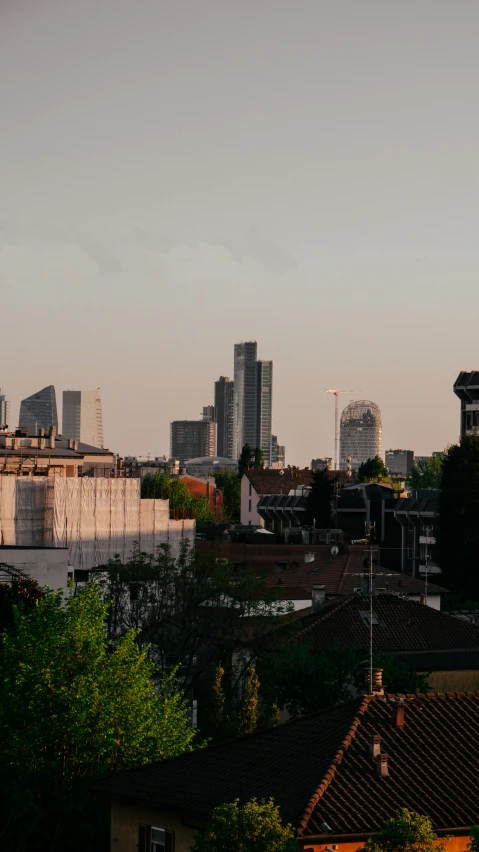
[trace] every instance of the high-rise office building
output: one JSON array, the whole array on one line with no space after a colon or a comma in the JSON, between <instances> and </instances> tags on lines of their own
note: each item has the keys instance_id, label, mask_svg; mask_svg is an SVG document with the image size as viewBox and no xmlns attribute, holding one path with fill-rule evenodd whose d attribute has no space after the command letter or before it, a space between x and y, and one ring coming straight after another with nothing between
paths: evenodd
<instances>
[{"instance_id":1,"label":"high-rise office building","mask_svg":"<svg viewBox=\"0 0 479 852\"><path fill-rule=\"evenodd\" d=\"M234 392L235 396L234 413L234 459L239 458L243 446L248 442L252 447L256 447L257 431L257 342L252 342L234 344Z\"/></svg>"},{"instance_id":2,"label":"high-rise office building","mask_svg":"<svg viewBox=\"0 0 479 852\"><path fill-rule=\"evenodd\" d=\"M455 393L459 398L461 402L460 415L460 436L461 440L465 436L479 436L479 371L461 371L453 387Z\"/></svg>"},{"instance_id":3,"label":"high-rise office building","mask_svg":"<svg viewBox=\"0 0 479 852\"><path fill-rule=\"evenodd\" d=\"M204 421L216 422L215 406L213 405L203 406L203 411L202 416Z\"/></svg>"},{"instance_id":4,"label":"high-rise office building","mask_svg":"<svg viewBox=\"0 0 479 852\"><path fill-rule=\"evenodd\" d=\"M272 435L272 450L271 465L277 468L281 468L285 466L285 445L279 445L277 436Z\"/></svg>"},{"instance_id":5,"label":"high-rise office building","mask_svg":"<svg viewBox=\"0 0 479 852\"><path fill-rule=\"evenodd\" d=\"M173 421L171 424L171 447L170 458L177 459L183 464L190 459L211 456L215 456L216 444L216 423L206 420L195 421L184 420L180 421Z\"/></svg>"},{"instance_id":6,"label":"high-rise office building","mask_svg":"<svg viewBox=\"0 0 479 852\"><path fill-rule=\"evenodd\" d=\"M375 403L367 400L353 401L346 406L341 415L340 424L340 469L346 470L350 467L354 471L364 462L376 456L382 457L382 423L380 410Z\"/></svg>"},{"instance_id":7,"label":"high-rise office building","mask_svg":"<svg viewBox=\"0 0 479 852\"><path fill-rule=\"evenodd\" d=\"M272 401L273 379L273 362L259 360L257 364L256 419L256 440L254 446L261 448L263 450L265 465L267 467L271 466L272 456Z\"/></svg>"},{"instance_id":8,"label":"high-rise office building","mask_svg":"<svg viewBox=\"0 0 479 852\"><path fill-rule=\"evenodd\" d=\"M215 413L217 428L217 456L224 458L229 458L234 459L233 438L234 389L234 382L229 377L221 376L215 383Z\"/></svg>"},{"instance_id":9,"label":"high-rise office building","mask_svg":"<svg viewBox=\"0 0 479 852\"><path fill-rule=\"evenodd\" d=\"M53 384L44 388L38 392L21 401L19 419L19 427L28 431L30 435L37 435L40 428L49 431L53 425L58 432L58 420L55 389Z\"/></svg>"},{"instance_id":10,"label":"high-rise office building","mask_svg":"<svg viewBox=\"0 0 479 852\"><path fill-rule=\"evenodd\" d=\"M10 425L10 403L2 393L0 387L0 430Z\"/></svg>"},{"instance_id":11,"label":"high-rise office building","mask_svg":"<svg viewBox=\"0 0 479 852\"><path fill-rule=\"evenodd\" d=\"M63 392L63 412L62 433L64 437L71 438L96 447L103 447L103 429L101 396L100 389L81 391L68 390Z\"/></svg>"},{"instance_id":12,"label":"high-rise office building","mask_svg":"<svg viewBox=\"0 0 479 852\"><path fill-rule=\"evenodd\" d=\"M408 476L414 463L414 452L411 450L405 450L399 449L395 450L392 449L385 451L385 464L390 474L394 474Z\"/></svg>"}]
</instances>

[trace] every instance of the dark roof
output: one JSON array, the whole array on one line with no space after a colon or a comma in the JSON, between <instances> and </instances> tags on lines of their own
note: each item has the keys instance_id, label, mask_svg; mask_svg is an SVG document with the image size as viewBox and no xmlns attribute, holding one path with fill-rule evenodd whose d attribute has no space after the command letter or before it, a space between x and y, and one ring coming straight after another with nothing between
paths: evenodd
<instances>
[{"instance_id":1,"label":"dark roof","mask_svg":"<svg viewBox=\"0 0 479 852\"><path fill-rule=\"evenodd\" d=\"M382 593L375 596L373 602L373 614L380 623L373 626L373 642L376 649L384 652L443 650L466 648L479 648L479 627L409 599L393 594ZM369 597L357 594L335 599L329 602L324 611L305 619L303 629L299 635L309 641L316 650L323 650L335 643L343 645L355 645L361 648L368 648L370 639L369 618Z\"/></svg>"},{"instance_id":2,"label":"dark roof","mask_svg":"<svg viewBox=\"0 0 479 852\"><path fill-rule=\"evenodd\" d=\"M377 830L403 806L429 815L436 830L453 830L479 822L479 787L477 783L477 767L479 760L479 693L452 694L402 696L405 710L404 728L392 725L392 711L398 700L396 696L360 698L328 711L321 711L244 738L232 740L172 759L110 775L95 787L98 792L111 798L205 816L218 804L235 799L273 796L284 820L290 821L305 838L320 836L329 841L340 835L363 836ZM389 776L379 777L369 747L375 734L381 736L381 752L388 755ZM325 836L320 826L325 822L332 830Z\"/></svg>"},{"instance_id":3,"label":"dark roof","mask_svg":"<svg viewBox=\"0 0 479 852\"><path fill-rule=\"evenodd\" d=\"M400 653L393 655L396 661L405 665L411 670L416 672L461 671L479 671L479 648L456 649L438 651L406 652Z\"/></svg>"},{"instance_id":4,"label":"dark roof","mask_svg":"<svg viewBox=\"0 0 479 852\"><path fill-rule=\"evenodd\" d=\"M307 468L304 469L292 470L286 468L281 470L273 469L253 469L245 471L245 475L249 479L257 494L266 494L270 495L277 494L288 494L290 490L311 485L313 478L313 471ZM328 471L331 479L337 479L343 482L350 481L347 471Z\"/></svg>"}]
</instances>

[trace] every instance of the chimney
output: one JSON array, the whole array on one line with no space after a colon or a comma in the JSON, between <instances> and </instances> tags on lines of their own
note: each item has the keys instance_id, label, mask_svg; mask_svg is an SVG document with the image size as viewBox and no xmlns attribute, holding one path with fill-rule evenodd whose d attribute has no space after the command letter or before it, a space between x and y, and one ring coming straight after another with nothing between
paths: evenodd
<instances>
[{"instance_id":1,"label":"chimney","mask_svg":"<svg viewBox=\"0 0 479 852\"><path fill-rule=\"evenodd\" d=\"M405 721L405 709L403 701L399 701L393 705L392 710L391 722L392 726L401 729L404 727Z\"/></svg>"},{"instance_id":2,"label":"chimney","mask_svg":"<svg viewBox=\"0 0 479 852\"><path fill-rule=\"evenodd\" d=\"M366 683L369 693L373 695L384 695L384 692L382 680L383 668L372 668L372 688L370 682L370 671L368 666L366 673Z\"/></svg>"},{"instance_id":3,"label":"chimney","mask_svg":"<svg viewBox=\"0 0 479 852\"><path fill-rule=\"evenodd\" d=\"M420 604L425 605L425 595L423 592L420 596Z\"/></svg>"},{"instance_id":4,"label":"chimney","mask_svg":"<svg viewBox=\"0 0 479 852\"><path fill-rule=\"evenodd\" d=\"M325 601L325 585L314 585L312 588L312 613L315 614L319 613L323 606Z\"/></svg>"},{"instance_id":5,"label":"chimney","mask_svg":"<svg viewBox=\"0 0 479 852\"><path fill-rule=\"evenodd\" d=\"M380 754L377 761L376 766L376 774L380 777L385 777L389 776L388 765L388 754Z\"/></svg>"},{"instance_id":6,"label":"chimney","mask_svg":"<svg viewBox=\"0 0 479 852\"><path fill-rule=\"evenodd\" d=\"M44 435L42 436L40 436L38 440L38 445L39 449L44 450L46 447L46 439Z\"/></svg>"},{"instance_id":7,"label":"chimney","mask_svg":"<svg viewBox=\"0 0 479 852\"><path fill-rule=\"evenodd\" d=\"M50 436L49 434L50 440L50 448L53 449L55 448L55 440L57 431L55 426L52 425L50 429Z\"/></svg>"},{"instance_id":8,"label":"chimney","mask_svg":"<svg viewBox=\"0 0 479 852\"><path fill-rule=\"evenodd\" d=\"M38 436L40 437L44 437L45 435L45 429L42 427L41 426L38 430Z\"/></svg>"},{"instance_id":9,"label":"chimney","mask_svg":"<svg viewBox=\"0 0 479 852\"><path fill-rule=\"evenodd\" d=\"M374 758L378 758L381 753L381 749L380 745L381 741L381 737L378 735L374 735L369 747L369 752L370 756Z\"/></svg>"},{"instance_id":10,"label":"chimney","mask_svg":"<svg viewBox=\"0 0 479 852\"><path fill-rule=\"evenodd\" d=\"M308 564L315 561L315 553L313 552L306 552L304 556L304 564Z\"/></svg>"},{"instance_id":11,"label":"chimney","mask_svg":"<svg viewBox=\"0 0 479 852\"><path fill-rule=\"evenodd\" d=\"M364 573L361 577L361 595L369 597L370 593L370 578L369 573ZM375 595L375 582L376 578L374 574L372 577L372 594Z\"/></svg>"}]
</instances>

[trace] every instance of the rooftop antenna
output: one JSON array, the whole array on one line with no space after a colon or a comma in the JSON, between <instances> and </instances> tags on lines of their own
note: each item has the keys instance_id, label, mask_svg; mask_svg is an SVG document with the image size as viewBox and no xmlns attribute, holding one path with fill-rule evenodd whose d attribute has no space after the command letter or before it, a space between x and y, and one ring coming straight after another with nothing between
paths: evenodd
<instances>
[{"instance_id":1,"label":"rooftop antenna","mask_svg":"<svg viewBox=\"0 0 479 852\"><path fill-rule=\"evenodd\" d=\"M334 470L339 470L339 421L338 400L339 394L350 393L356 393L363 392L363 388L356 391L352 389L347 390L328 389L325 393L334 395L335 399L335 431L334 454Z\"/></svg>"}]
</instances>

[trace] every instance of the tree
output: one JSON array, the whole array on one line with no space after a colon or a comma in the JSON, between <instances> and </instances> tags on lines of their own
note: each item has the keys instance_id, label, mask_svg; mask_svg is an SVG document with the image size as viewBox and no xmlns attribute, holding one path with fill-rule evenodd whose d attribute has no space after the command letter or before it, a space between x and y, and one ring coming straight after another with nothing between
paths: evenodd
<instances>
[{"instance_id":1,"label":"tree","mask_svg":"<svg viewBox=\"0 0 479 852\"><path fill-rule=\"evenodd\" d=\"M439 500L439 514L436 558L444 576L445 585L453 591L475 600L479 598L479 438L474 436L465 436L460 443L449 448L444 457L442 464L442 487Z\"/></svg>"},{"instance_id":2,"label":"tree","mask_svg":"<svg viewBox=\"0 0 479 852\"><path fill-rule=\"evenodd\" d=\"M471 841L468 845L467 849L471 852L479 852L479 825L475 825L470 828L470 833Z\"/></svg>"},{"instance_id":3,"label":"tree","mask_svg":"<svg viewBox=\"0 0 479 852\"><path fill-rule=\"evenodd\" d=\"M387 821L382 832L369 838L364 845L365 852L445 852L446 846L445 842L438 839L433 829L430 818L404 808L399 810L396 817Z\"/></svg>"},{"instance_id":4,"label":"tree","mask_svg":"<svg viewBox=\"0 0 479 852\"><path fill-rule=\"evenodd\" d=\"M334 494L334 484L335 480L332 480L328 472L325 468L324 470L313 471L312 478L311 489L307 498L306 516L305 520L307 524L314 525L318 528L326 529L331 527L332 513L332 502Z\"/></svg>"},{"instance_id":5,"label":"tree","mask_svg":"<svg viewBox=\"0 0 479 852\"><path fill-rule=\"evenodd\" d=\"M238 798L233 802L220 805L213 810L209 822L207 834L196 836L192 852L294 852L297 848L291 825L282 826L278 807L274 803L273 799L258 801L254 798L242 805Z\"/></svg>"},{"instance_id":6,"label":"tree","mask_svg":"<svg viewBox=\"0 0 479 852\"><path fill-rule=\"evenodd\" d=\"M0 632L14 625L14 613L16 605L21 605L24 611L28 611L34 609L39 601L43 596L43 590L35 580L27 577L15 576L14 573L10 582L0 583ZM4 566L4 570L8 571L10 566ZM16 569L9 569L14 572Z\"/></svg>"},{"instance_id":7,"label":"tree","mask_svg":"<svg viewBox=\"0 0 479 852\"><path fill-rule=\"evenodd\" d=\"M191 494L185 482L178 478L172 479L167 474L161 473L146 475L141 484L141 497L153 499L168 499L170 504L170 514L177 519L195 519L202 522L212 522L216 520L212 510L205 496L198 497Z\"/></svg>"},{"instance_id":8,"label":"tree","mask_svg":"<svg viewBox=\"0 0 479 852\"><path fill-rule=\"evenodd\" d=\"M265 463L263 450L260 448L252 448L250 444L246 443L243 447L238 463L238 471L240 480L246 470L253 468L257 469L259 468L263 469Z\"/></svg>"},{"instance_id":9,"label":"tree","mask_svg":"<svg viewBox=\"0 0 479 852\"><path fill-rule=\"evenodd\" d=\"M424 459L418 459L413 465L407 480L407 485L412 489L441 489L443 461L443 455Z\"/></svg>"},{"instance_id":10,"label":"tree","mask_svg":"<svg viewBox=\"0 0 479 852\"><path fill-rule=\"evenodd\" d=\"M359 465L356 475L356 480L359 482L366 482L389 481L389 473L384 463L380 457L377 454L375 457L371 458Z\"/></svg>"},{"instance_id":11,"label":"tree","mask_svg":"<svg viewBox=\"0 0 479 852\"><path fill-rule=\"evenodd\" d=\"M217 487L223 490L223 521L226 523L239 523L240 519L241 485L241 481L237 472L221 470L213 473Z\"/></svg>"},{"instance_id":12,"label":"tree","mask_svg":"<svg viewBox=\"0 0 479 852\"><path fill-rule=\"evenodd\" d=\"M134 631L129 631L111 646L103 628L107 610L99 585L91 582L82 593L63 600L61 593L46 593L31 612L15 610L15 626L4 635L0 653L0 750L2 757L0 775L2 848L23 849L28 840L32 848L65 849L95 848L95 842L86 843L85 833L94 805L87 795L93 779L107 772L177 755L192 748L196 732L188 726L185 701L176 687L174 672L165 677L155 690L152 680L154 666L144 650L138 650Z\"/></svg>"}]
</instances>

